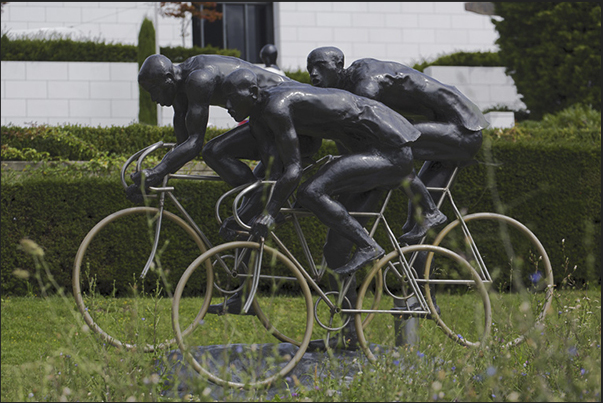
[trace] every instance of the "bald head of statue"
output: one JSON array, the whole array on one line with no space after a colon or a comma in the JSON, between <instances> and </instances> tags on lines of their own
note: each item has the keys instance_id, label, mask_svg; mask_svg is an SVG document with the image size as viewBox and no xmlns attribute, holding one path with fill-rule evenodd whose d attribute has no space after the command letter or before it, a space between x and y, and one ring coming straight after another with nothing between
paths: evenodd
<instances>
[{"instance_id":1,"label":"bald head of statue","mask_svg":"<svg viewBox=\"0 0 603 403\"><path fill-rule=\"evenodd\" d=\"M165 55L155 54L148 57L141 66L138 76L138 82L145 90L149 92L153 101L165 106L172 106L176 93L177 88L173 63Z\"/></svg>"},{"instance_id":2,"label":"bald head of statue","mask_svg":"<svg viewBox=\"0 0 603 403\"><path fill-rule=\"evenodd\" d=\"M237 69L226 77L223 84L223 88L226 99L226 108L231 116L238 122L245 120L250 114L259 96L259 89L257 76L251 70L245 69Z\"/></svg>"},{"instance_id":3,"label":"bald head of statue","mask_svg":"<svg viewBox=\"0 0 603 403\"><path fill-rule=\"evenodd\" d=\"M307 69L310 75L312 85L325 88L327 87L340 88L340 83L343 75L344 67L344 54L338 47L322 47L314 49L307 57Z\"/></svg>"}]
</instances>

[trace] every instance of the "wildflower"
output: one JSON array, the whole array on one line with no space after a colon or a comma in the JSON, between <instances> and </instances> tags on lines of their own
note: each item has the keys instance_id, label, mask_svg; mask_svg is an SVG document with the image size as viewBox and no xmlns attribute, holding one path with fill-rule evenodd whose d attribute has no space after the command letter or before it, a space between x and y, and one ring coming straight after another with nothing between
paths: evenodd
<instances>
[{"instance_id":1,"label":"wildflower","mask_svg":"<svg viewBox=\"0 0 603 403\"><path fill-rule=\"evenodd\" d=\"M417 356L420 357L424 357L424 353L423 353L419 351L417 351Z\"/></svg>"},{"instance_id":2,"label":"wildflower","mask_svg":"<svg viewBox=\"0 0 603 403\"><path fill-rule=\"evenodd\" d=\"M34 394L30 392L28 396L29 398L33 398L34 396Z\"/></svg>"},{"instance_id":3,"label":"wildflower","mask_svg":"<svg viewBox=\"0 0 603 403\"><path fill-rule=\"evenodd\" d=\"M400 361L398 360L394 360L393 363L394 365L398 366L400 363Z\"/></svg>"},{"instance_id":4,"label":"wildflower","mask_svg":"<svg viewBox=\"0 0 603 403\"><path fill-rule=\"evenodd\" d=\"M531 274L530 277L531 282L535 285L542 279L542 273L539 271L536 272Z\"/></svg>"},{"instance_id":5,"label":"wildflower","mask_svg":"<svg viewBox=\"0 0 603 403\"><path fill-rule=\"evenodd\" d=\"M495 375L497 371L495 367L491 366L489 367L488 367L486 372L489 377L493 376Z\"/></svg>"},{"instance_id":6,"label":"wildflower","mask_svg":"<svg viewBox=\"0 0 603 403\"><path fill-rule=\"evenodd\" d=\"M147 319L143 317L143 318L140 319L143 321L145 321Z\"/></svg>"}]
</instances>

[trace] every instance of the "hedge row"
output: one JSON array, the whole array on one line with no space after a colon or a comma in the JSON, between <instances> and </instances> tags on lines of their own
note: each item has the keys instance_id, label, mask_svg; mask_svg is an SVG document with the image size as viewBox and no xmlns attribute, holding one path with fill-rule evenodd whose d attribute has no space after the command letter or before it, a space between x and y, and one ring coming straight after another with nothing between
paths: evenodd
<instances>
[{"instance_id":1,"label":"hedge row","mask_svg":"<svg viewBox=\"0 0 603 403\"><path fill-rule=\"evenodd\" d=\"M483 211L502 211L527 225L542 241L551 258L556 282L560 282L576 265L573 277L578 283L600 281L600 232L601 150L590 146L568 143L559 144L528 141L493 141L488 139L478 156L479 160L492 162L497 165L480 164L466 168L460 176L454 190L455 200L459 208L467 208L469 213ZM3 175L1 202L1 216L2 294L23 295L27 290L27 282L11 274L17 269L34 271L31 258L18 248L20 239L28 238L38 243L45 251L46 260L57 280L69 290L74 257L81 241L89 230L100 220L116 210L133 206L127 199L116 175L90 176L76 179L63 175L47 176L33 175L16 180L5 180ZM223 183L193 183L186 181L177 184L177 193L185 206L214 243L222 242L217 235L217 224L213 215L213 204L227 188ZM400 191L396 191L387 214L395 232L399 234L406 215L406 201ZM310 246L314 252L320 254L325 229L317 222L311 220L303 230L313 242ZM171 271L173 285L188 263L183 263L180 269ZM287 244L293 236L291 228L283 228L283 237ZM488 169L494 169L495 186L488 186ZM132 273L115 271L115 276L121 279L131 278ZM124 241L121 247L128 249L132 245ZM495 204L496 198L500 198L502 205ZM120 251L113 251L116 257Z\"/></svg>"},{"instance_id":2,"label":"hedge row","mask_svg":"<svg viewBox=\"0 0 603 403\"><path fill-rule=\"evenodd\" d=\"M65 61L88 62L137 62L137 45L107 43L96 41L77 41L69 39L11 39L4 33L1 38L0 59L4 61ZM189 57L200 54L217 54L240 57L240 51L233 49L221 49L210 46L201 48L196 46L191 48L177 47L161 47L160 52L176 63L182 62Z\"/></svg>"},{"instance_id":3,"label":"hedge row","mask_svg":"<svg viewBox=\"0 0 603 403\"><path fill-rule=\"evenodd\" d=\"M175 137L170 126L158 127L139 124L127 126L115 126L103 128L77 125L49 126L43 125L26 127L10 126L2 126L1 130L2 160L28 161L53 160L90 160L95 158L120 156L127 157L142 148L157 141L175 142ZM568 143L601 148L601 113L589 106L574 105L555 114L547 115L540 121L524 121L508 129L492 129L484 130L484 136L497 141L516 141L540 143ZM226 131L211 127L206 130L206 141Z\"/></svg>"},{"instance_id":4,"label":"hedge row","mask_svg":"<svg viewBox=\"0 0 603 403\"><path fill-rule=\"evenodd\" d=\"M2 160L8 161L57 160L90 160L101 155L110 156L128 156L145 147L158 141L175 142L176 140L173 130L170 126L159 127L140 124L133 124L128 126L94 127L78 125L50 126L44 125L26 127L14 126L2 126ZM209 127L206 132L206 141L224 132L226 130ZM31 152L27 154L23 150L34 150L39 153L48 153L37 158Z\"/></svg>"}]
</instances>

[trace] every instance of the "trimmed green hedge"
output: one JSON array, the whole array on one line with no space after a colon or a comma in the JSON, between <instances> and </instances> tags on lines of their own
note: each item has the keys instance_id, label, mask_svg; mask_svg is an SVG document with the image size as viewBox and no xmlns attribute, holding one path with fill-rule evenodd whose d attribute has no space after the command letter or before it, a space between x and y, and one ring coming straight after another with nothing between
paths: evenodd
<instances>
[{"instance_id":1,"label":"trimmed green hedge","mask_svg":"<svg viewBox=\"0 0 603 403\"><path fill-rule=\"evenodd\" d=\"M0 59L4 61L59 61L72 62L76 61L85 62L137 62L137 45L118 44L90 41L77 41L69 39L11 39L4 33L1 38ZM179 47L161 47L160 52L176 63L183 62L186 58L199 54L217 54L240 57L240 50L224 49L209 46L204 48L198 47L189 48Z\"/></svg>"},{"instance_id":2,"label":"trimmed green hedge","mask_svg":"<svg viewBox=\"0 0 603 403\"><path fill-rule=\"evenodd\" d=\"M455 186L454 193L456 204L470 213L484 211L501 212L517 219L527 225L543 243L551 258L556 282L560 282L576 265L576 270L572 275L577 282L600 281L601 201L601 138L600 115L591 108L577 105L558 114L548 115L540 122L527 121L508 129L484 130L485 141L477 159L487 163L468 167L461 174ZM40 169L28 169L21 174L2 169L1 220L1 293L23 295L27 290L27 283L11 274L17 269L33 270L31 258L17 248L22 237L31 239L43 246L51 270L60 283L69 289L73 260L79 244L86 234L98 221L118 209L133 206L126 198L117 175L118 169L125 158L143 147L158 141L174 142L173 128L134 124L124 127L95 128L75 125L22 127L2 126L2 160L19 160L37 157L44 161L92 158L86 166L51 167L47 164ZM177 184L177 192L186 207L214 243L219 243L213 203L227 188L223 183L193 183L185 181ZM395 233L399 234L406 217L406 200L401 191L395 191L387 215ZM320 256L325 228L314 218L304 219L304 231L312 241L311 250ZM318 156L337 153L333 143L326 140ZM294 233L289 226L279 230L286 244L290 243ZM226 130L208 129L206 141ZM170 274L176 279L182 271L176 270ZM452 218L451 211L444 208L444 212ZM494 186L488 185L492 173ZM386 239L378 238L385 246Z\"/></svg>"},{"instance_id":3,"label":"trimmed green hedge","mask_svg":"<svg viewBox=\"0 0 603 403\"><path fill-rule=\"evenodd\" d=\"M18 154L18 150L33 149L40 153L47 153L45 160L88 160L102 155L111 156L129 156L144 147L159 141L176 142L172 127L168 126L159 127L140 124L133 124L128 126L94 127L78 125L50 126L44 125L27 127L13 126L2 126L2 160L8 161L31 160L38 161L29 155ZM206 141L224 132L226 130L209 127L206 132Z\"/></svg>"},{"instance_id":4,"label":"trimmed green hedge","mask_svg":"<svg viewBox=\"0 0 603 403\"><path fill-rule=\"evenodd\" d=\"M422 72L429 66L473 66L494 67L503 66L498 52L488 52L490 51L482 52L481 51L475 52L466 52L461 51L442 55L431 61L423 61L414 65L413 68Z\"/></svg>"},{"instance_id":5,"label":"trimmed green hedge","mask_svg":"<svg viewBox=\"0 0 603 403\"><path fill-rule=\"evenodd\" d=\"M564 268L578 266L572 277L578 282L600 281L600 201L601 179L600 174L601 154L600 149L579 145L493 140L491 150L488 139L477 159L501 164L494 169L491 165L481 164L469 167L461 174L454 190L455 200L460 208L467 208L469 213L483 211L502 211L527 225L542 241L551 258L556 282L561 281L568 273ZM69 290L73 260L80 243L88 231L101 219L112 212L133 205L126 198L117 176L113 174L108 176L91 176L75 179L61 175L50 176L34 175L16 180L2 180L1 213L2 293L22 295L27 291L27 283L11 274L15 269L34 270L31 258L18 249L19 239L26 238L34 240L45 250L47 262L59 282ZM215 243L221 242L217 235L217 224L213 215L213 204L227 188L223 183L194 183L186 182L177 184L178 193L185 206ZM395 232L400 233L406 212L406 200L398 190L390 204L388 216ZM318 222L309 222L303 231L313 239L311 247L315 253L320 253L324 231ZM488 185L488 171L491 167L495 171L495 185L492 189ZM285 228L283 237L287 243L293 235L291 228ZM498 195L503 205L494 204L493 190ZM177 277L182 272L174 271L171 275Z\"/></svg>"}]
</instances>

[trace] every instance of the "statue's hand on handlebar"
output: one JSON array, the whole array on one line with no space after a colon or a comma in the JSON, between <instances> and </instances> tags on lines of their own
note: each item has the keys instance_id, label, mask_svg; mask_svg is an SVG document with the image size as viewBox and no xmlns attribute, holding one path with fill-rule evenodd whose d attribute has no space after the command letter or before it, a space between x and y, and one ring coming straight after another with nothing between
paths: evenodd
<instances>
[{"instance_id":1,"label":"statue's hand on handlebar","mask_svg":"<svg viewBox=\"0 0 603 403\"><path fill-rule=\"evenodd\" d=\"M142 204L144 201L144 197L142 193L141 188L135 184L128 186L125 191L128 199L129 200L134 203L138 204Z\"/></svg>"},{"instance_id":2,"label":"statue's hand on handlebar","mask_svg":"<svg viewBox=\"0 0 603 403\"><path fill-rule=\"evenodd\" d=\"M129 176L134 182L134 184L129 186L126 190L126 195L129 200L135 203L139 204L143 203L144 199L143 193L141 187L142 178L144 177L145 188L147 189L151 186L155 186L160 183L162 178L158 178L152 174L152 171L146 169L141 171L135 172Z\"/></svg>"},{"instance_id":3,"label":"statue's hand on handlebar","mask_svg":"<svg viewBox=\"0 0 603 403\"><path fill-rule=\"evenodd\" d=\"M151 186L158 186L161 182L162 178L155 174L154 174L152 170L148 169L143 169L145 170L135 172L130 175L131 178L138 187L142 186L141 185L142 180L143 176L146 189Z\"/></svg>"},{"instance_id":4,"label":"statue's hand on handlebar","mask_svg":"<svg viewBox=\"0 0 603 403\"><path fill-rule=\"evenodd\" d=\"M252 224L251 233L254 237L258 237L267 238L269 231L275 227L275 218L268 214L262 214L256 218Z\"/></svg>"}]
</instances>

